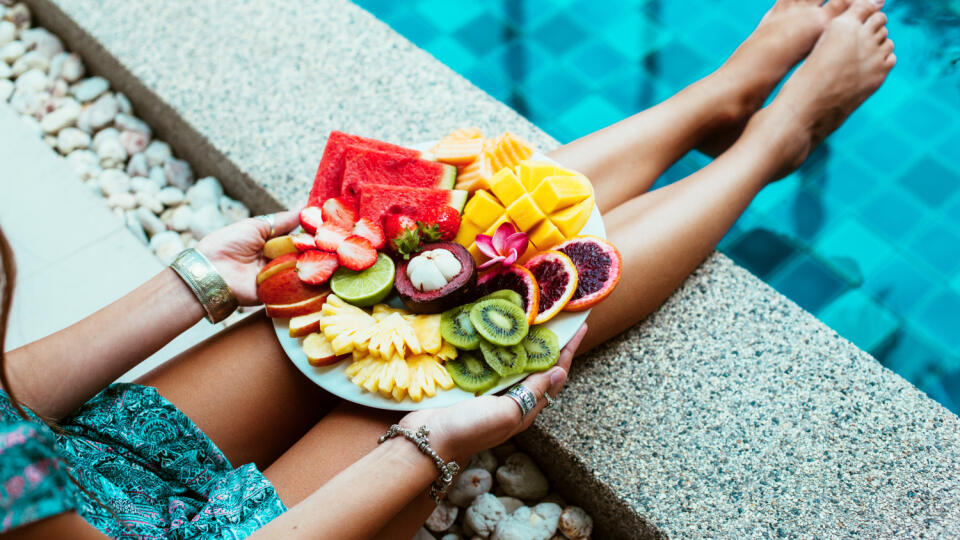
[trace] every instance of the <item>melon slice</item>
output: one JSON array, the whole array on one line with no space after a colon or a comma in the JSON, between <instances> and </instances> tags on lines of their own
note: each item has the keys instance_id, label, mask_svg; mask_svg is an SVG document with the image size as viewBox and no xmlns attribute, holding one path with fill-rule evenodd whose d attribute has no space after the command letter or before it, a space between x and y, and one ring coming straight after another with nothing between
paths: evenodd
<instances>
[{"instance_id":1,"label":"melon slice","mask_svg":"<svg viewBox=\"0 0 960 540\"><path fill-rule=\"evenodd\" d=\"M345 165L342 178L340 197L354 204L359 200L361 185L368 184L390 185L438 189L451 189L454 185L457 172L454 166L433 161L429 161L413 157L401 157L391 153L353 148L347 148L345 155Z\"/></svg>"},{"instance_id":2,"label":"melon slice","mask_svg":"<svg viewBox=\"0 0 960 540\"><path fill-rule=\"evenodd\" d=\"M435 189L365 183L360 186L359 209L360 218L365 217L380 223L383 216L389 213L404 213L416 219L422 219L427 211L445 205L450 206L461 213L468 193L461 190Z\"/></svg>"},{"instance_id":3,"label":"melon slice","mask_svg":"<svg viewBox=\"0 0 960 540\"><path fill-rule=\"evenodd\" d=\"M347 149L381 151L401 157L419 158L421 154L419 151L372 139L349 134L338 131L332 131L328 138L321 161L318 167L313 186L311 190L308 202L308 206L320 206L327 198L341 196L341 182L344 172Z\"/></svg>"}]
</instances>

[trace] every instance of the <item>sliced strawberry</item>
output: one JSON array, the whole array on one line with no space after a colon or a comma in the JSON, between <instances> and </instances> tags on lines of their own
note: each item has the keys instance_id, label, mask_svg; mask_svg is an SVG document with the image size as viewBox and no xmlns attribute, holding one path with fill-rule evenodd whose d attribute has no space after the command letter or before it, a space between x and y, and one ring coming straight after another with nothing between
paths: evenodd
<instances>
[{"instance_id":1,"label":"sliced strawberry","mask_svg":"<svg viewBox=\"0 0 960 540\"><path fill-rule=\"evenodd\" d=\"M349 269L359 271L370 267L376 262L377 256L377 251L367 239L357 235L350 235L340 244L337 250L337 257L340 263Z\"/></svg>"},{"instance_id":2,"label":"sliced strawberry","mask_svg":"<svg viewBox=\"0 0 960 540\"><path fill-rule=\"evenodd\" d=\"M323 224L322 210L320 207L308 206L302 209L299 216L301 226L307 233L314 234L319 226Z\"/></svg>"},{"instance_id":3,"label":"sliced strawberry","mask_svg":"<svg viewBox=\"0 0 960 540\"><path fill-rule=\"evenodd\" d=\"M302 232L291 235L293 242L298 251L303 252L317 249L313 234Z\"/></svg>"},{"instance_id":4,"label":"sliced strawberry","mask_svg":"<svg viewBox=\"0 0 960 540\"><path fill-rule=\"evenodd\" d=\"M328 222L319 227L316 232L315 238L316 247L322 250L332 252L336 252L340 244L351 234L348 230L343 228L338 225Z\"/></svg>"},{"instance_id":5,"label":"sliced strawberry","mask_svg":"<svg viewBox=\"0 0 960 540\"><path fill-rule=\"evenodd\" d=\"M325 201L322 207L322 216L323 222L336 224L347 230L351 230L356 222L358 216L356 208L352 205L340 198L330 198Z\"/></svg>"},{"instance_id":6,"label":"sliced strawberry","mask_svg":"<svg viewBox=\"0 0 960 540\"><path fill-rule=\"evenodd\" d=\"M334 272L339 266L337 254L316 250L303 252L298 258L296 269L299 279L307 284L316 285L320 285L326 283Z\"/></svg>"},{"instance_id":7,"label":"sliced strawberry","mask_svg":"<svg viewBox=\"0 0 960 540\"><path fill-rule=\"evenodd\" d=\"M385 239L383 230L381 226L370 219L365 217L359 219L353 229L353 234L360 236L368 240L375 249L380 249L384 247L385 243Z\"/></svg>"}]
</instances>

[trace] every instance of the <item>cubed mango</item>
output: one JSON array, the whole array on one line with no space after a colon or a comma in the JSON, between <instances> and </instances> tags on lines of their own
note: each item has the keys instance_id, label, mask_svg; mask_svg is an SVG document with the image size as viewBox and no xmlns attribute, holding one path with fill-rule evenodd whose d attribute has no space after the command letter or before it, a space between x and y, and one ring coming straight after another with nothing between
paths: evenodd
<instances>
[{"instance_id":1,"label":"cubed mango","mask_svg":"<svg viewBox=\"0 0 960 540\"><path fill-rule=\"evenodd\" d=\"M565 209L550 215L550 219L564 236L568 238L574 236L581 230L588 220L592 212L594 201L593 196Z\"/></svg>"},{"instance_id":2,"label":"cubed mango","mask_svg":"<svg viewBox=\"0 0 960 540\"><path fill-rule=\"evenodd\" d=\"M530 233L529 237L531 244L541 251L549 249L567 240L557 227L549 220L545 220L535 227Z\"/></svg>"},{"instance_id":3,"label":"cubed mango","mask_svg":"<svg viewBox=\"0 0 960 540\"><path fill-rule=\"evenodd\" d=\"M533 191L545 177L558 175L558 167L550 163L526 160L517 165L516 170L517 175L527 191Z\"/></svg>"},{"instance_id":4,"label":"cubed mango","mask_svg":"<svg viewBox=\"0 0 960 540\"><path fill-rule=\"evenodd\" d=\"M541 221L546 217L537 205L529 193L525 193L515 200L506 210L507 215L514 224L522 231L528 231Z\"/></svg>"},{"instance_id":5,"label":"cubed mango","mask_svg":"<svg viewBox=\"0 0 960 540\"><path fill-rule=\"evenodd\" d=\"M544 178L532 193L533 199L542 210L547 213L552 213L571 206L591 196L592 189L588 180L581 175L570 175L568 176L552 176Z\"/></svg>"},{"instance_id":6,"label":"cubed mango","mask_svg":"<svg viewBox=\"0 0 960 540\"><path fill-rule=\"evenodd\" d=\"M466 204L464 210L464 216L478 226L481 232L485 230L503 214L505 210L498 200L486 191L478 189Z\"/></svg>"},{"instance_id":7,"label":"cubed mango","mask_svg":"<svg viewBox=\"0 0 960 540\"><path fill-rule=\"evenodd\" d=\"M490 189L500 202L506 206L510 204L526 193L526 190L512 170L508 168L504 168L492 176L488 181Z\"/></svg>"},{"instance_id":8,"label":"cubed mango","mask_svg":"<svg viewBox=\"0 0 960 540\"><path fill-rule=\"evenodd\" d=\"M473 243L477 234L481 233L487 228L478 226L469 218L466 217L462 220L455 239L455 242L466 247Z\"/></svg>"}]
</instances>

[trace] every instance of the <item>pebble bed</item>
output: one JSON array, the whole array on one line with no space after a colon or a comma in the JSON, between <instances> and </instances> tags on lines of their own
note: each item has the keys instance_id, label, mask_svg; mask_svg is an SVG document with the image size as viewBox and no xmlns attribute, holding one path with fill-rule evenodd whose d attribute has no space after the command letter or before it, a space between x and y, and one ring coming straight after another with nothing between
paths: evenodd
<instances>
[{"instance_id":1,"label":"pebble bed","mask_svg":"<svg viewBox=\"0 0 960 540\"><path fill-rule=\"evenodd\" d=\"M589 540L593 527L592 518L581 508L567 504L560 494L551 492L548 480L530 456L520 452L511 441L491 450L481 452L473 457L458 477L445 498L428 519L413 540L473 540L482 539L503 540Z\"/></svg>"},{"instance_id":2,"label":"pebble bed","mask_svg":"<svg viewBox=\"0 0 960 540\"><path fill-rule=\"evenodd\" d=\"M151 127L135 115L131 103L123 93L112 91L107 80L98 76L87 77L84 64L78 55L65 50L61 40L46 29L32 26L32 15L27 5L0 1L0 98L8 103L45 143L62 155L92 193L103 200L124 223L131 233L153 252L164 265L169 264L183 249L195 246L199 238L221 227L250 216L250 211L244 204L225 195L222 184L213 176L195 180L191 164L176 157L167 143L154 137Z\"/></svg>"}]
</instances>

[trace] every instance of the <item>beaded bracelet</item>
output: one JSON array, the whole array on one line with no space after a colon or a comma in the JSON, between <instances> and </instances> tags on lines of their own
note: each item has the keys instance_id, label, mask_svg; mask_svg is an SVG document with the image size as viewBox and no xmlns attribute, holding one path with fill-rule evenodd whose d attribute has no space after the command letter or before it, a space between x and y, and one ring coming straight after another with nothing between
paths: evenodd
<instances>
[{"instance_id":1,"label":"beaded bracelet","mask_svg":"<svg viewBox=\"0 0 960 540\"><path fill-rule=\"evenodd\" d=\"M237 299L226 283L207 258L194 248L182 251L170 266L183 280L193 292L206 312L208 320L212 323L220 322L236 310L239 304Z\"/></svg>"},{"instance_id":2,"label":"beaded bracelet","mask_svg":"<svg viewBox=\"0 0 960 540\"><path fill-rule=\"evenodd\" d=\"M438 505L452 484L455 476L460 472L460 466L454 461L446 462L430 447L428 439L429 428L422 424L416 433L403 428L397 423L389 427L387 432L378 439L378 445L393 437L402 436L414 443L420 451L432 459L439 471L439 478L432 483L429 494Z\"/></svg>"}]
</instances>

